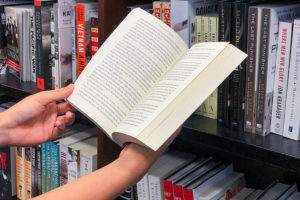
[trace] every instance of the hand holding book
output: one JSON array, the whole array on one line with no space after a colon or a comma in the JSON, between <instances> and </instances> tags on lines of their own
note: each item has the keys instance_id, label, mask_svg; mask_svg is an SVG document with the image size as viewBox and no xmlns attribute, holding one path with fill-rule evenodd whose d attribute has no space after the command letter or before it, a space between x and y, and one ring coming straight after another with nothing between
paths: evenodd
<instances>
[{"instance_id":1,"label":"hand holding book","mask_svg":"<svg viewBox=\"0 0 300 200\"><path fill-rule=\"evenodd\" d=\"M244 53L227 43L200 43L189 49L181 38L168 26L148 13L140 9L134 9L115 30L98 51L75 83L75 90L68 99L71 104L93 121L112 139L121 146L128 142L132 142L149 147L154 150L158 149L172 134L218 86L246 57Z\"/></svg>"}]
</instances>

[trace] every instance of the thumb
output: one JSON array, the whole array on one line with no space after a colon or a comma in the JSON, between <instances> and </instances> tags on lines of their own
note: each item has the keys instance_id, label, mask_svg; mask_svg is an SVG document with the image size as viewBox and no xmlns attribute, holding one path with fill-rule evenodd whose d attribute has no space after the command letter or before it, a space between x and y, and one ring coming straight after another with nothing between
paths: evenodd
<instances>
[{"instance_id":1,"label":"thumb","mask_svg":"<svg viewBox=\"0 0 300 200\"><path fill-rule=\"evenodd\" d=\"M71 84L66 87L54 90L46 91L41 92L35 95L35 97L40 103L44 105L48 104L52 102L54 102L65 99L66 98L72 93L74 89L74 85L72 84Z\"/></svg>"}]
</instances>

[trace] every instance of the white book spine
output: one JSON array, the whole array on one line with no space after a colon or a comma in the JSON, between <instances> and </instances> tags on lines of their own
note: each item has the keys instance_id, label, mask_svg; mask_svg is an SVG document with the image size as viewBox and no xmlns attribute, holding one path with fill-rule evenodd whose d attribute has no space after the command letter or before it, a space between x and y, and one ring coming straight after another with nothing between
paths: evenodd
<instances>
[{"instance_id":1,"label":"white book spine","mask_svg":"<svg viewBox=\"0 0 300 200\"><path fill-rule=\"evenodd\" d=\"M79 178L79 173L80 175L79 170L77 164L77 162L75 161L71 162L69 162L68 165L68 183L69 183Z\"/></svg>"},{"instance_id":2,"label":"white book spine","mask_svg":"<svg viewBox=\"0 0 300 200\"><path fill-rule=\"evenodd\" d=\"M277 53L276 64L275 79L274 83L273 104L272 111L271 128L271 132L281 135L283 134L283 129L285 112L287 87L290 57L291 42L292 32L292 22L279 22L279 37Z\"/></svg>"},{"instance_id":3,"label":"white book spine","mask_svg":"<svg viewBox=\"0 0 300 200\"><path fill-rule=\"evenodd\" d=\"M81 151L80 154L80 177L84 176L90 173L91 173L97 169L97 155L91 155L87 153Z\"/></svg>"},{"instance_id":4,"label":"white book spine","mask_svg":"<svg viewBox=\"0 0 300 200\"><path fill-rule=\"evenodd\" d=\"M74 84L77 78L77 55L76 51L77 53L76 42L77 44L76 40L77 36L76 35L76 18L75 20L76 12L76 6L73 6L73 10L72 25L72 81Z\"/></svg>"},{"instance_id":5,"label":"white book spine","mask_svg":"<svg viewBox=\"0 0 300 200\"><path fill-rule=\"evenodd\" d=\"M35 55L36 51L36 41L35 30L35 26L34 11L30 12L30 43L31 61L31 80L32 82L36 82L36 59Z\"/></svg>"},{"instance_id":6,"label":"white book spine","mask_svg":"<svg viewBox=\"0 0 300 200\"><path fill-rule=\"evenodd\" d=\"M150 199L149 196L149 189L148 178L148 174L145 174L143 178L137 183L137 189L138 199L141 200L146 200Z\"/></svg>"},{"instance_id":7,"label":"white book spine","mask_svg":"<svg viewBox=\"0 0 300 200\"><path fill-rule=\"evenodd\" d=\"M163 190L162 182L160 177L156 177L156 176L149 175L148 177L149 185L149 192L150 198L148 199L155 200L162 200L164 199Z\"/></svg>"},{"instance_id":8,"label":"white book spine","mask_svg":"<svg viewBox=\"0 0 300 200\"><path fill-rule=\"evenodd\" d=\"M287 96L285 118L283 136L296 140L300 139L299 138L299 115L300 107L298 106L300 98L300 94L299 90L300 84L299 78L300 58L300 20L295 20L294 23L291 52L290 65L288 83L288 87Z\"/></svg>"}]
</instances>

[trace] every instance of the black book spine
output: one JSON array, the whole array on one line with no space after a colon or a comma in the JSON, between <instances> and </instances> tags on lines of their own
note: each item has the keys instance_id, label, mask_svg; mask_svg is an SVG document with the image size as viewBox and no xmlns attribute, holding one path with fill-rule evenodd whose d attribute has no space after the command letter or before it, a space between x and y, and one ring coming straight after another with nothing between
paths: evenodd
<instances>
[{"instance_id":1,"label":"black book spine","mask_svg":"<svg viewBox=\"0 0 300 200\"><path fill-rule=\"evenodd\" d=\"M48 90L52 89L52 74L50 62L51 50L51 41L50 18L50 9L52 5L52 2L35 1L34 6L35 4L35 14L36 36L36 53L37 75L37 88L40 90Z\"/></svg>"},{"instance_id":2,"label":"black book spine","mask_svg":"<svg viewBox=\"0 0 300 200\"><path fill-rule=\"evenodd\" d=\"M223 1L219 1L219 41L226 41L230 42L232 39L231 35L232 19L232 2ZM228 104L229 98L229 78L225 79L218 88L218 105L217 114L218 122L227 127L228 127L229 123L229 102Z\"/></svg>"},{"instance_id":3,"label":"black book spine","mask_svg":"<svg viewBox=\"0 0 300 200\"><path fill-rule=\"evenodd\" d=\"M42 160L41 149L41 145L37 145L39 146L36 146L36 172L37 176L36 174L37 181L36 179L37 183L37 195L41 195L42 193L42 170L41 172L42 166Z\"/></svg>"},{"instance_id":4,"label":"black book spine","mask_svg":"<svg viewBox=\"0 0 300 200\"><path fill-rule=\"evenodd\" d=\"M238 67L235 71L231 74L230 79L231 100L230 105L230 124L231 128L237 129L239 130L243 130L244 120L244 113L245 91L245 73L246 63L244 60ZM236 2L234 3L233 28L233 44L241 50L247 53L247 42L248 20L248 11L249 3L244 3Z\"/></svg>"},{"instance_id":5,"label":"black book spine","mask_svg":"<svg viewBox=\"0 0 300 200\"><path fill-rule=\"evenodd\" d=\"M271 13L271 9L262 9L262 12L261 35L259 59L259 68L257 82L257 95L256 116L256 133L262 135L264 135L264 119L265 109L266 81L267 71L268 59L267 59L269 47L269 40L270 22L271 18L270 17Z\"/></svg>"},{"instance_id":6,"label":"black book spine","mask_svg":"<svg viewBox=\"0 0 300 200\"><path fill-rule=\"evenodd\" d=\"M248 36L247 53L248 55L246 67L246 83L245 90L246 94L245 105L244 128L244 131L247 132L254 133L255 131L255 108L256 110L255 101L256 101L255 94L255 84L256 64L257 44L258 24L258 8L253 7L249 9L248 30Z\"/></svg>"},{"instance_id":7,"label":"black book spine","mask_svg":"<svg viewBox=\"0 0 300 200\"><path fill-rule=\"evenodd\" d=\"M31 192L32 196L30 197L34 197L37 196L37 190L36 186L37 188L36 180L37 176L36 178L36 147L31 147L30 151L31 155Z\"/></svg>"}]
</instances>

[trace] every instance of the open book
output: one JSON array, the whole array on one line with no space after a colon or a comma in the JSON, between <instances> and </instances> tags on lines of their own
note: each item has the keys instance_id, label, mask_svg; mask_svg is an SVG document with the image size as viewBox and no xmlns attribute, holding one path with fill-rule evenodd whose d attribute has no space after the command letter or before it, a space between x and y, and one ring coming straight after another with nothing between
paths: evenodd
<instances>
[{"instance_id":1,"label":"open book","mask_svg":"<svg viewBox=\"0 0 300 200\"><path fill-rule=\"evenodd\" d=\"M132 11L121 23L104 43L86 67L75 83L75 89L68 101L97 125L114 141L121 146L128 142L139 143L156 151L173 133L200 105L245 58L246 54L227 43L199 43L188 49L183 40L170 28L161 21L141 9L137 8Z\"/></svg>"}]
</instances>

